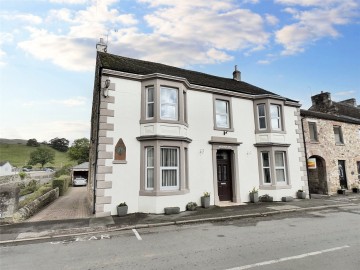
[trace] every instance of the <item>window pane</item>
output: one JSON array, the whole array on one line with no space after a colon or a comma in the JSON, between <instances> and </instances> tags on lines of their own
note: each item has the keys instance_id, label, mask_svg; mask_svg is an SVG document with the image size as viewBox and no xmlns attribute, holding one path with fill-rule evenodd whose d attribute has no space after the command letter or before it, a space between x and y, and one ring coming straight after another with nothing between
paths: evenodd
<instances>
[{"instance_id":1,"label":"window pane","mask_svg":"<svg viewBox=\"0 0 360 270\"><path fill-rule=\"evenodd\" d=\"M217 100L215 101L216 119L216 126L218 127L229 128L229 105L228 101L221 100Z\"/></svg>"},{"instance_id":2,"label":"window pane","mask_svg":"<svg viewBox=\"0 0 360 270\"><path fill-rule=\"evenodd\" d=\"M265 105L264 104L260 104L259 106L258 104L258 115L261 116L265 116Z\"/></svg>"},{"instance_id":3,"label":"window pane","mask_svg":"<svg viewBox=\"0 0 360 270\"><path fill-rule=\"evenodd\" d=\"M154 186L154 169L152 168L148 168L147 171L147 188L153 188Z\"/></svg>"},{"instance_id":4,"label":"window pane","mask_svg":"<svg viewBox=\"0 0 360 270\"><path fill-rule=\"evenodd\" d=\"M153 167L154 165L154 148L152 147L148 147L147 150L147 167Z\"/></svg>"},{"instance_id":5,"label":"window pane","mask_svg":"<svg viewBox=\"0 0 360 270\"><path fill-rule=\"evenodd\" d=\"M177 155L177 149L175 148L161 148L161 166L164 167L174 167L178 166Z\"/></svg>"},{"instance_id":6,"label":"window pane","mask_svg":"<svg viewBox=\"0 0 360 270\"><path fill-rule=\"evenodd\" d=\"M228 128L229 126L228 122L228 118L227 115L216 115L216 125L219 127L223 127Z\"/></svg>"},{"instance_id":7,"label":"window pane","mask_svg":"<svg viewBox=\"0 0 360 270\"><path fill-rule=\"evenodd\" d=\"M269 168L264 168L264 182L267 183L271 183L270 170Z\"/></svg>"},{"instance_id":8,"label":"window pane","mask_svg":"<svg viewBox=\"0 0 360 270\"><path fill-rule=\"evenodd\" d=\"M270 162L269 161L269 154L267 152L263 152L262 154L263 162L263 167L269 167Z\"/></svg>"},{"instance_id":9,"label":"window pane","mask_svg":"<svg viewBox=\"0 0 360 270\"><path fill-rule=\"evenodd\" d=\"M259 125L260 127L258 128L262 129L266 129L266 121L265 117L261 117L263 118L259 118Z\"/></svg>"},{"instance_id":10,"label":"window pane","mask_svg":"<svg viewBox=\"0 0 360 270\"><path fill-rule=\"evenodd\" d=\"M154 100L154 88L147 88L147 101L149 102L153 102Z\"/></svg>"},{"instance_id":11,"label":"window pane","mask_svg":"<svg viewBox=\"0 0 360 270\"><path fill-rule=\"evenodd\" d=\"M284 163L283 154L282 152L275 152L275 166L278 167L284 167Z\"/></svg>"},{"instance_id":12,"label":"window pane","mask_svg":"<svg viewBox=\"0 0 360 270\"><path fill-rule=\"evenodd\" d=\"M276 169L276 176L277 182L285 182L285 173L284 169Z\"/></svg>"},{"instance_id":13,"label":"window pane","mask_svg":"<svg viewBox=\"0 0 360 270\"><path fill-rule=\"evenodd\" d=\"M149 118L154 117L154 103L149 103L147 106L147 117Z\"/></svg>"},{"instance_id":14,"label":"window pane","mask_svg":"<svg viewBox=\"0 0 360 270\"><path fill-rule=\"evenodd\" d=\"M177 89L169 88L162 87L160 93L161 108L160 109L161 114L161 118L166 119L177 120L178 97L178 91Z\"/></svg>"},{"instance_id":15,"label":"window pane","mask_svg":"<svg viewBox=\"0 0 360 270\"><path fill-rule=\"evenodd\" d=\"M335 142L338 143L343 143L341 131L341 128L339 127L334 127L333 130L334 128Z\"/></svg>"},{"instance_id":16,"label":"window pane","mask_svg":"<svg viewBox=\"0 0 360 270\"><path fill-rule=\"evenodd\" d=\"M310 140L313 141L317 141L317 136L316 123L310 122L309 123L309 128Z\"/></svg>"},{"instance_id":17,"label":"window pane","mask_svg":"<svg viewBox=\"0 0 360 270\"><path fill-rule=\"evenodd\" d=\"M216 100L216 113L219 114L227 114L228 112L228 102L226 101L220 100Z\"/></svg>"},{"instance_id":18,"label":"window pane","mask_svg":"<svg viewBox=\"0 0 360 270\"><path fill-rule=\"evenodd\" d=\"M280 109L281 109L279 105L271 105L270 108L271 121L271 125L273 129L280 129L281 127L281 118Z\"/></svg>"},{"instance_id":19,"label":"window pane","mask_svg":"<svg viewBox=\"0 0 360 270\"><path fill-rule=\"evenodd\" d=\"M166 169L167 170L162 170L162 186L177 186L177 171L176 169L172 170Z\"/></svg>"}]
</instances>

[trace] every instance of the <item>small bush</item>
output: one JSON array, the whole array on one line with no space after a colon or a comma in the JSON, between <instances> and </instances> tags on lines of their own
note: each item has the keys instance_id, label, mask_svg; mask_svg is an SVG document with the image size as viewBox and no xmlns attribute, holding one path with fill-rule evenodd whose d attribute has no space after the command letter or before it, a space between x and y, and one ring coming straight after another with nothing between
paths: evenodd
<instances>
[{"instance_id":1,"label":"small bush","mask_svg":"<svg viewBox=\"0 0 360 270\"><path fill-rule=\"evenodd\" d=\"M19 195L22 196L33 193L34 192L38 189L38 182L36 180L32 180L25 186L24 184L23 188L20 189L20 191Z\"/></svg>"},{"instance_id":2,"label":"small bush","mask_svg":"<svg viewBox=\"0 0 360 270\"><path fill-rule=\"evenodd\" d=\"M52 187L53 189L57 187L59 188L59 196L63 196L66 192L69 186L70 182L70 176L66 175L61 175L61 176L57 178L52 180Z\"/></svg>"},{"instance_id":3,"label":"small bush","mask_svg":"<svg viewBox=\"0 0 360 270\"><path fill-rule=\"evenodd\" d=\"M26 174L25 172L19 172L19 177L23 180L25 178Z\"/></svg>"},{"instance_id":4,"label":"small bush","mask_svg":"<svg viewBox=\"0 0 360 270\"><path fill-rule=\"evenodd\" d=\"M62 175L70 175L70 170L73 165L69 164L68 164L64 166L57 171L56 170L55 177L60 177Z\"/></svg>"},{"instance_id":5,"label":"small bush","mask_svg":"<svg viewBox=\"0 0 360 270\"><path fill-rule=\"evenodd\" d=\"M186 208L188 211L192 211L196 210L197 205L196 202L189 202L186 206Z\"/></svg>"}]
</instances>

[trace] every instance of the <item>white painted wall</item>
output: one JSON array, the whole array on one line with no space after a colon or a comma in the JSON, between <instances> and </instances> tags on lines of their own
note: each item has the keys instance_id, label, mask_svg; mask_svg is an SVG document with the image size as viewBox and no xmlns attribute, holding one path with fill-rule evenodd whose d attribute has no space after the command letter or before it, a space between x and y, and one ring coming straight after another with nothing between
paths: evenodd
<instances>
[{"instance_id":1,"label":"white painted wall","mask_svg":"<svg viewBox=\"0 0 360 270\"><path fill-rule=\"evenodd\" d=\"M214 186L213 182L212 153L212 145L208 143L212 136L228 138L237 138L237 141L242 143L238 148L239 193L241 202L249 202L249 192L254 187L259 188L259 174L257 148L253 145L260 139L255 134L254 112L253 101L244 99L232 98L232 109L234 132L229 132L225 135L220 131L214 130L213 115L213 95L208 93L189 90L187 94L188 120L188 128L182 126L166 124L169 128L164 128L159 123L148 129L139 123L141 110L141 82L115 78L111 78L111 82L115 83L115 91L110 91L109 96L115 96L115 104L109 104L109 109L115 110L115 118L110 118L109 122L114 124L114 131L108 132L108 136L114 138L114 145L107 145L107 151L113 151L118 139L122 138L127 148L127 164L113 164L111 159L107 160L105 166L113 166L113 173L106 176L106 181L112 181L112 189L106 190L105 196L112 196L112 204L106 204L104 210L116 215L116 205L124 201L129 205L129 212L163 213L165 207L178 206L184 212L187 202L194 201L200 205L200 198L205 191L211 193L211 203L214 204ZM146 134L152 128L158 134L166 135L166 129L173 137L177 131L179 136L186 136L193 140L188 147L189 169L189 193L183 195L163 196L139 196L140 184L140 143L135 137ZM296 118L295 114L296 108L290 107L284 107L286 134L280 138L269 136L270 140L281 140L291 145L288 150L288 170L291 180L292 188L288 189L259 191L259 195L269 194L276 200L281 200L281 196L295 196L296 191L302 187L300 166L301 167L298 139L295 122Z\"/></svg>"}]
</instances>

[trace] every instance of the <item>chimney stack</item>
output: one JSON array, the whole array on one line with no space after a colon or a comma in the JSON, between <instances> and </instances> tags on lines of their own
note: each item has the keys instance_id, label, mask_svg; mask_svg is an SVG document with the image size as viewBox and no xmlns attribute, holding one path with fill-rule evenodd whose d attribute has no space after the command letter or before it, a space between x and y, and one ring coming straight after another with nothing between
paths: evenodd
<instances>
[{"instance_id":1,"label":"chimney stack","mask_svg":"<svg viewBox=\"0 0 360 270\"><path fill-rule=\"evenodd\" d=\"M237 70L237 65L235 65L235 71L233 73L233 79L237 81L240 81L241 79L241 72Z\"/></svg>"},{"instance_id":2,"label":"chimney stack","mask_svg":"<svg viewBox=\"0 0 360 270\"><path fill-rule=\"evenodd\" d=\"M105 52L106 54L107 50L107 45L104 41L103 38L100 38L100 41L96 44L96 48L98 52Z\"/></svg>"}]
</instances>

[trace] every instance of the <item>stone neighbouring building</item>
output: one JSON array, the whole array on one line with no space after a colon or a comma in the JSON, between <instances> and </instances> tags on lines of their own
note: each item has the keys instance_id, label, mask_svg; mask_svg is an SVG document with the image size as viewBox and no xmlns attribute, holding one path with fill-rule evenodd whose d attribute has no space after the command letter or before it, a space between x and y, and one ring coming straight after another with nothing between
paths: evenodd
<instances>
[{"instance_id":1,"label":"stone neighbouring building","mask_svg":"<svg viewBox=\"0 0 360 270\"><path fill-rule=\"evenodd\" d=\"M355 185L359 185L360 177L360 107L356 105L356 99L350 99L338 102L331 101L331 94L327 92L312 96L312 106L307 110L301 110L301 115L305 141L306 155L308 163L309 189L311 193L330 194L336 193L338 188L342 187L348 189Z\"/></svg>"}]
</instances>

